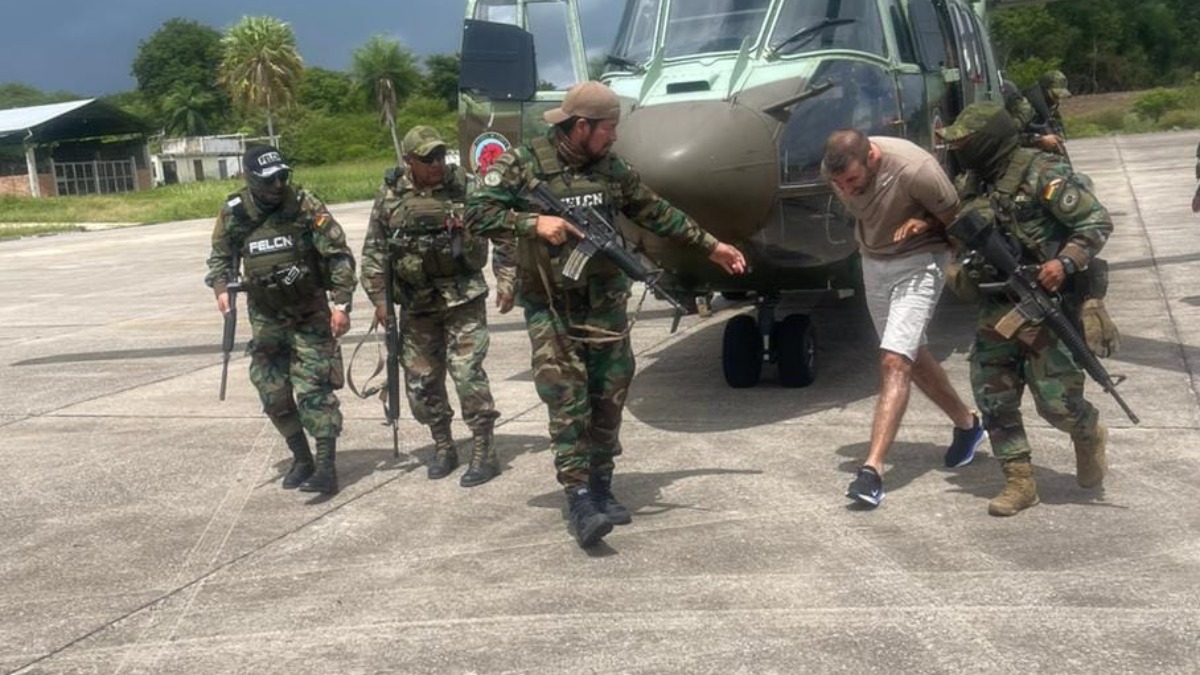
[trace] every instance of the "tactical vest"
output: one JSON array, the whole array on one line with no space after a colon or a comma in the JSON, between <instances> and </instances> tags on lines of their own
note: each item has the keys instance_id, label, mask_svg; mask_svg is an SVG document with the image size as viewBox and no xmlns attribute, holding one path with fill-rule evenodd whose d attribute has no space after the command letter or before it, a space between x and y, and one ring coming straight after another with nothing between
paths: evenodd
<instances>
[{"instance_id":1,"label":"tactical vest","mask_svg":"<svg viewBox=\"0 0 1200 675\"><path fill-rule=\"evenodd\" d=\"M485 267L487 256L486 241L467 232L463 226L463 206L461 195L453 194L453 187L447 183L445 190L452 191L449 197L424 194L405 188L399 188L399 202L391 213L388 223L401 225L391 231L388 244L393 254L394 274L398 280L416 287L424 287L436 280L475 274Z\"/></svg>"},{"instance_id":2,"label":"tactical vest","mask_svg":"<svg viewBox=\"0 0 1200 675\"><path fill-rule=\"evenodd\" d=\"M532 139L530 146L534 156L536 174L557 198L569 205L581 204L593 207L612 222L615 213L610 183L597 178L570 175L559 159L553 143L546 137ZM562 270L577 241L558 247L551 247L538 238L523 238L518 238L517 253L519 267L524 270L535 270L539 268L548 272L551 283L559 287L570 288L585 286L589 277L597 276L607 278L620 274L619 268L604 255L598 254L592 257L578 281L563 277Z\"/></svg>"},{"instance_id":3,"label":"tactical vest","mask_svg":"<svg viewBox=\"0 0 1200 675\"><path fill-rule=\"evenodd\" d=\"M1066 231L1055 219L1052 233L1032 232L1025 229L1026 222L1046 220L1044 209L1036 193L1031 194L1021 191L1025 176L1037 158L1038 152L1029 148L1019 148L1014 153L1005 172L996 183L991 193L991 201L995 210L998 224L1020 245L1022 262L1040 264L1054 258L1065 243Z\"/></svg>"},{"instance_id":4,"label":"tactical vest","mask_svg":"<svg viewBox=\"0 0 1200 675\"><path fill-rule=\"evenodd\" d=\"M300 217L299 207L302 197L289 189L282 206L258 222L251 216L243 200L249 196L238 193L230 196L227 203L234 220L234 231L245 233L238 246L244 272L243 284L252 302L261 307L278 312L296 306L323 294L324 288L317 252L312 242L310 228Z\"/></svg>"}]
</instances>

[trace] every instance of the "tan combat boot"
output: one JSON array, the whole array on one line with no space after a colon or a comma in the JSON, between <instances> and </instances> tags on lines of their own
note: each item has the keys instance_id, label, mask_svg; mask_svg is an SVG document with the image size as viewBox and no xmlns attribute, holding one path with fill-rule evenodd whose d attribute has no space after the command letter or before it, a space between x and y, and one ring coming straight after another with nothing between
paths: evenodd
<instances>
[{"instance_id":1,"label":"tan combat boot","mask_svg":"<svg viewBox=\"0 0 1200 675\"><path fill-rule=\"evenodd\" d=\"M1084 440L1072 438L1076 457L1076 470L1077 482L1081 487L1088 488L1095 487L1101 484L1107 471L1106 450L1107 430L1103 422L1097 421L1095 426Z\"/></svg>"},{"instance_id":2,"label":"tan combat boot","mask_svg":"<svg viewBox=\"0 0 1200 675\"><path fill-rule=\"evenodd\" d=\"M991 500L988 505L988 513L994 516L1012 516L1023 510L1039 503L1039 499L1036 489L1036 484L1033 477L1032 466L1028 458L1004 461L1002 467L1007 482L1001 493Z\"/></svg>"}]
</instances>

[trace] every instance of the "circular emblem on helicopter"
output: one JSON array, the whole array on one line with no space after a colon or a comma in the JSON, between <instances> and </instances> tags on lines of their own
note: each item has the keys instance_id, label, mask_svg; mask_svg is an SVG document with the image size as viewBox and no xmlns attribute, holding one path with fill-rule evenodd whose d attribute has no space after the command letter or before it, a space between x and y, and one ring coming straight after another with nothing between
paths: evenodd
<instances>
[{"instance_id":1,"label":"circular emblem on helicopter","mask_svg":"<svg viewBox=\"0 0 1200 675\"><path fill-rule=\"evenodd\" d=\"M932 120L932 136L933 146L936 151L942 152L946 150L947 146L946 142L942 139L941 134L945 127L944 122L939 111L935 111Z\"/></svg>"},{"instance_id":2,"label":"circular emblem on helicopter","mask_svg":"<svg viewBox=\"0 0 1200 675\"><path fill-rule=\"evenodd\" d=\"M471 145L470 156L472 167L476 174L481 176L485 175L492 164L498 157L510 148L511 144L505 136L496 132L489 131L481 134L475 138Z\"/></svg>"}]
</instances>

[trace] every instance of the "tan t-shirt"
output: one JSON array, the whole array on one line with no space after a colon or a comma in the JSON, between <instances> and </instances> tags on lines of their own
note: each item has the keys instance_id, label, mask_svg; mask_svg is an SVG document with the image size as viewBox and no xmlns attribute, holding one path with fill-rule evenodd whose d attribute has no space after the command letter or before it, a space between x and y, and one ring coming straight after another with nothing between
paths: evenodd
<instances>
[{"instance_id":1,"label":"tan t-shirt","mask_svg":"<svg viewBox=\"0 0 1200 675\"><path fill-rule=\"evenodd\" d=\"M856 220L856 237L863 255L875 258L893 258L922 252L946 250L949 245L936 215L957 208L959 199L952 183L934 156L914 143L896 137L869 137L882 151L880 168L873 182L861 196L844 195L834 186L834 192ZM892 240L895 231L910 218L928 219L934 227L920 235L910 237L897 243Z\"/></svg>"}]
</instances>

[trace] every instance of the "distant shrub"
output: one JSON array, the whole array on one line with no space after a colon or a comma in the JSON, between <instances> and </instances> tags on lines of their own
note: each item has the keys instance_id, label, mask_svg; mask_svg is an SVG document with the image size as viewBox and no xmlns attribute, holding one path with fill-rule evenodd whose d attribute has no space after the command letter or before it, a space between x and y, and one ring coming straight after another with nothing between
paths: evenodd
<instances>
[{"instance_id":1,"label":"distant shrub","mask_svg":"<svg viewBox=\"0 0 1200 675\"><path fill-rule=\"evenodd\" d=\"M1158 127L1163 130L1180 129L1193 129L1200 128L1200 110L1188 109L1174 110L1164 113L1158 122Z\"/></svg>"},{"instance_id":2,"label":"distant shrub","mask_svg":"<svg viewBox=\"0 0 1200 675\"><path fill-rule=\"evenodd\" d=\"M1034 85L1042 76L1051 71L1061 69L1061 60L1056 58L1044 59L1037 57L1031 57L1026 59L1013 60L1004 70L1003 76L1016 84L1020 89L1025 89Z\"/></svg>"},{"instance_id":3,"label":"distant shrub","mask_svg":"<svg viewBox=\"0 0 1200 675\"><path fill-rule=\"evenodd\" d=\"M1168 111L1177 110L1185 106L1186 97L1183 91L1175 89L1165 89L1159 88L1150 91L1138 98L1133 105L1134 111L1143 118L1156 122Z\"/></svg>"}]
</instances>

